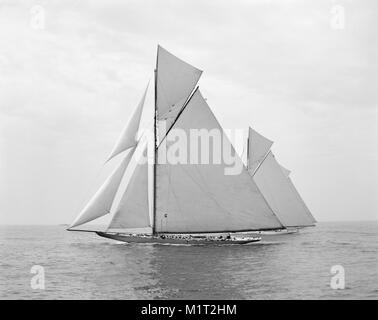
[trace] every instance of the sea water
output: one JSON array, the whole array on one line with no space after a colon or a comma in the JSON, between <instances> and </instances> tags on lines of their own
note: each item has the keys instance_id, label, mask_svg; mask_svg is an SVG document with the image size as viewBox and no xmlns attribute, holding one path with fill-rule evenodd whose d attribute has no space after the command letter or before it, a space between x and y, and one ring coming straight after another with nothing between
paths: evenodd
<instances>
[{"instance_id":1,"label":"sea water","mask_svg":"<svg viewBox=\"0 0 378 320\"><path fill-rule=\"evenodd\" d=\"M0 299L378 299L378 222L320 222L317 227L303 230L298 234L287 235L274 241L257 243L249 245L215 246L140 244L128 244L102 238L93 233L67 232L64 226L0 226Z\"/></svg>"}]
</instances>

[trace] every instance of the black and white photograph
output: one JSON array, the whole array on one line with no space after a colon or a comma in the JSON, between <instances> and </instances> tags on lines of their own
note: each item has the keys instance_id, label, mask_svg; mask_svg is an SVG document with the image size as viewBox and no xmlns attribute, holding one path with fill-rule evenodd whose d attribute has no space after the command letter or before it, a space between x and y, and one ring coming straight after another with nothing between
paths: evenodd
<instances>
[{"instance_id":1,"label":"black and white photograph","mask_svg":"<svg viewBox=\"0 0 378 320\"><path fill-rule=\"evenodd\" d=\"M246 300L378 300L378 3L373 0L78 0L0 0L0 300L138 300L137 319L153 315L158 319L215 314L234 316L241 310L231 301ZM146 301L213 301L210 307L199 302L181 307L161 307Z\"/></svg>"}]
</instances>

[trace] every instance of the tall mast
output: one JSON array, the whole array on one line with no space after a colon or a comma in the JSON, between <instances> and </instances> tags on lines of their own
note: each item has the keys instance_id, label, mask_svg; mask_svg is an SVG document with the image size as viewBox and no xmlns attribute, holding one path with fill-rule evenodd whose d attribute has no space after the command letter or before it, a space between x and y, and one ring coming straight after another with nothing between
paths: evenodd
<instances>
[{"instance_id":1,"label":"tall mast","mask_svg":"<svg viewBox=\"0 0 378 320\"><path fill-rule=\"evenodd\" d=\"M156 67L154 71L155 81L154 89L155 87L154 98L154 159L153 170L154 174L153 185L153 213L152 230L153 234L156 234L156 183L156 179L157 151L157 100L157 76L158 56L158 52L157 50Z\"/></svg>"}]
</instances>

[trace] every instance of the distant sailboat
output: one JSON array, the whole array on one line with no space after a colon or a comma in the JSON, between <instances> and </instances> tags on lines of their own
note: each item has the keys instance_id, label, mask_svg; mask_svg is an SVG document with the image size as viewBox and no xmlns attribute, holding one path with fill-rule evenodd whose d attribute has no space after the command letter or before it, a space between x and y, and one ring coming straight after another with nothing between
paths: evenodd
<instances>
[{"instance_id":1,"label":"distant sailboat","mask_svg":"<svg viewBox=\"0 0 378 320\"><path fill-rule=\"evenodd\" d=\"M72 231L92 231L103 237L128 242L219 244L243 244L261 240L256 235L241 235L246 232L257 232L265 230L286 230L286 226L279 217L281 211L275 211L260 189L260 173L270 169L271 159L266 160L266 146L251 154L254 162L246 168L238 155L235 161L243 167L239 175L228 175L224 174L227 164L223 159L218 163L172 163L160 161L167 158L167 146L162 142L174 141L174 129L178 129L187 134L193 129L217 130L222 133L223 147L235 151L231 143L225 136L222 128L196 85L201 75L202 71L179 59L158 45L155 75L154 133L154 157L153 170L149 170L149 162L141 163L137 159L147 152L147 144L137 139L147 88L131 119L119 138L107 161L122 154L123 160L95 194L68 229ZM107 214L112 214L112 219L106 230L80 230L76 228ZM299 204L300 196L285 178L296 198ZM259 168L256 176L251 177L251 168ZM211 143L207 152L212 153L215 146Z\"/></svg>"}]
</instances>

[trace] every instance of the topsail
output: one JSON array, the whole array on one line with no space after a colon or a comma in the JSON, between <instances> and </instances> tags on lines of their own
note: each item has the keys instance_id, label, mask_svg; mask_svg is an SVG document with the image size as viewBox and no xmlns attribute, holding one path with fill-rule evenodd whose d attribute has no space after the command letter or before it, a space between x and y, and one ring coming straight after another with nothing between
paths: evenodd
<instances>
[{"instance_id":1,"label":"topsail","mask_svg":"<svg viewBox=\"0 0 378 320\"><path fill-rule=\"evenodd\" d=\"M159 132L159 141L163 140L166 133L174 122L189 96L195 87L202 73L202 71L183 61L172 54L159 45L158 47L156 73L156 110Z\"/></svg>"}]
</instances>

